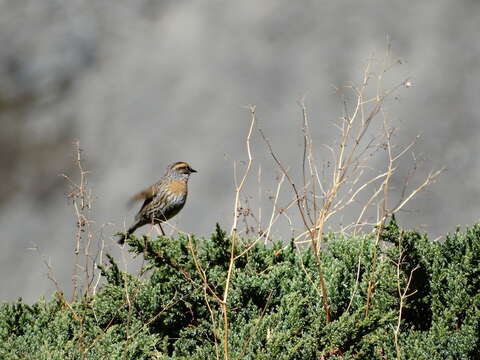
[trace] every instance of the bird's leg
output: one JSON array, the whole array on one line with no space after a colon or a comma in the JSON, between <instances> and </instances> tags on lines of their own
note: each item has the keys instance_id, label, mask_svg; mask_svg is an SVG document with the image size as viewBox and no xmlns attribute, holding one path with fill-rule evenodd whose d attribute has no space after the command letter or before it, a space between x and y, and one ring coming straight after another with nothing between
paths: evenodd
<instances>
[{"instance_id":1,"label":"bird's leg","mask_svg":"<svg viewBox=\"0 0 480 360\"><path fill-rule=\"evenodd\" d=\"M162 226L161 228L161 224L158 224L159 227L161 231L163 236L165 236L165 231L164 233Z\"/></svg>"},{"instance_id":2,"label":"bird's leg","mask_svg":"<svg viewBox=\"0 0 480 360\"><path fill-rule=\"evenodd\" d=\"M155 218L153 219L152 220L152 226L157 232L158 235L158 231L156 227L155 226L156 224L160 228L162 236L166 236L164 231L160 224L161 220Z\"/></svg>"}]
</instances>

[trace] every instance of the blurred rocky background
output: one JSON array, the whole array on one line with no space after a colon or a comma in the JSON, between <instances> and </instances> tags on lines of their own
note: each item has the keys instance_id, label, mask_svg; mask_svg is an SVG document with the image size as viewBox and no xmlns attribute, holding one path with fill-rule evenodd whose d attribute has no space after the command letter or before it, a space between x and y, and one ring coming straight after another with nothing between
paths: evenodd
<instances>
[{"instance_id":1,"label":"blurred rocky background","mask_svg":"<svg viewBox=\"0 0 480 360\"><path fill-rule=\"evenodd\" d=\"M75 219L67 198L68 184L60 174L65 173L77 180L72 142L80 140L95 198L93 216L97 229L110 222L103 230L107 248L119 252L110 235L128 226L135 212L124 207L129 196L156 181L170 161L187 161L200 172L191 178L188 205L174 221L183 230L201 235L210 233L218 220L226 229L231 225L233 205L233 164L246 160L244 140L249 120L248 104L256 104L260 127L266 132L282 161L294 171L299 169L302 150L301 113L296 101L305 95L315 144L330 144L336 131L332 123L342 115L341 102L334 89L350 81L360 81L365 60L373 54L383 55L390 37L394 56L403 64L391 72L399 79L411 78L414 85L388 106L390 115L399 127L398 143L407 143L418 134L423 134L416 148L417 157L425 158L419 175L444 165L448 168L439 181L409 205L409 211L397 215L402 226L419 228L435 237L479 220L480 169L478 132L480 128L480 3L476 0L439 0L390 2L380 1L204 1L198 2L146 0L0 0L0 188L0 300L9 302L20 296L29 302L50 294L54 288L43 261L49 261L60 284L68 288L72 271ZM257 133L252 138L256 162L251 186L253 194L266 197L275 189L277 171ZM274 236L287 241L290 234L277 230Z\"/></svg>"}]
</instances>

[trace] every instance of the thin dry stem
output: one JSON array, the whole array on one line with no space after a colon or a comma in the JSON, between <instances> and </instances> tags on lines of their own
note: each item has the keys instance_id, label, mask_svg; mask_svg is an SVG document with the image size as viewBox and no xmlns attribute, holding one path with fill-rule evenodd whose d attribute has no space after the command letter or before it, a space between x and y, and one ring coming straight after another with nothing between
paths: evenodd
<instances>
[{"instance_id":1,"label":"thin dry stem","mask_svg":"<svg viewBox=\"0 0 480 360\"><path fill-rule=\"evenodd\" d=\"M399 308L396 327L394 330L394 340L396 351L396 356L397 360L401 360L401 352L399 342L399 338L403 311L407 298L415 294L418 290L415 290L409 293L409 290L414 272L419 269L419 264L413 269L411 271L404 289L402 291L401 284L401 266L403 262L403 252L400 251L398 262L395 263L396 267L397 275L397 289L400 300Z\"/></svg>"},{"instance_id":2,"label":"thin dry stem","mask_svg":"<svg viewBox=\"0 0 480 360\"><path fill-rule=\"evenodd\" d=\"M216 293L209 284L206 274L197 258L191 237L188 233L189 247L195 267L204 284L204 297L211 316L215 343L216 357L219 358L219 353L216 341L216 324L214 315L208 300L207 290L221 308L223 320L223 351L225 360L229 360L228 338L229 340L228 299L229 291L235 263L239 256L235 256L235 252L237 243L238 233L237 229L238 219L241 215L242 210L240 207L240 197L248 176L249 176L253 161L250 142L253 129L256 119L255 110L255 106L250 106L251 119L249 128L246 139L246 144L248 159L248 163L241 180L238 183L236 173L237 173L236 166L234 166L235 193L234 206L234 215L233 222L230 234L231 239L231 243L229 264L226 276L224 291L222 295Z\"/></svg>"},{"instance_id":3,"label":"thin dry stem","mask_svg":"<svg viewBox=\"0 0 480 360\"><path fill-rule=\"evenodd\" d=\"M375 231L375 242L378 246L386 220L393 214L403 209L420 192L435 181L443 169L430 173L421 185L412 190L406 191L412 174L408 176L400 198L395 206L389 205L392 189L391 183L398 169L398 163L405 154L411 151L419 137L398 151L391 142L396 129L390 126L384 107L385 101L402 87L407 87L408 81L403 81L389 89L384 89L385 74L395 63L390 60L390 49L386 55L380 63L380 70L375 74L372 70L375 62L372 58L367 62L360 85L349 84L345 87L348 94L353 94L355 101L350 109L348 97L343 97L343 116L336 125L340 132L336 146L325 145L331 155L331 161L323 172L319 171L314 156L314 150L305 103L301 101L303 139L302 172L303 188L299 191L292 176L278 158L265 134L261 132L270 154L293 190L293 200L296 204L300 218L304 226L304 230L294 237L296 244L310 242L316 260L324 308L328 322L330 321L328 297L326 285L322 269L320 254L327 224L335 218L343 218L346 211L351 205L360 206L358 215L352 223L342 227L342 232L352 231L354 235L368 227ZM375 283L377 254L375 249L371 278L368 286L365 313L367 317ZM375 173L374 167L370 165L372 157L379 154L386 154L386 166L384 170ZM376 79L373 85L375 89L374 95L369 95L372 77ZM381 129L375 136L370 136L377 128ZM371 219L377 210L376 220ZM352 293L353 300L356 289Z\"/></svg>"},{"instance_id":4,"label":"thin dry stem","mask_svg":"<svg viewBox=\"0 0 480 360\"><path fill-rule=\"evenodd\" d=\"M248 157L248 161L246 169L239 185L236 185L234 207L234 217L231 232L231 243L230 258L222 301L220 304L222 309L224 324L224 359L228 360L229 356L228 349L228 332L229 328L228 315L228 310L227 301L229 292L229 288L235 261L235 251L237 236L237 223L239 215L238 211L240 194L247 178L248 178L253 160L251 151L250 142L252 131L256 120L255 111L255 106L251 106L249 107L251 114L251 120L249 129L246 140L246 145Z\"/></svg>"},{"instance_id":5,"label":"thin dry stem","mask_svg":"<svg viewBox=\"0 0 480 360\"><path fill-rule=\"evenodd\" d=\"M318 242L315 237L314 231L312 229L308 224L306 215L304 209L302 205L302 198L299 194L294 182L275 154L269 140L266 137L262 131L260 131L261 134L268 147L270 154L277 164L284 175L288 180L295 194L295 198L298 209L303 223L309 232L314 253L316 261L317 270L319 275L320 286L322 294L322 300L326 318L327 323L331 321L330 314L327 290L325 281L323 273L322 264L319 253L318 248Z\"/></svg>"},{"instance_id":6,"label":"thin dry stem","mask_svg":"<svg viewBox=\"0 0 480 360\"><path fill-rule=\"evenodd\" d=\"M75 245L74 250L75 259L72 277L73 290L72 291L72 302L82 292L89 295L91 285L95 276L95 271L93 270L94 262L90 251L94 237L92 226L93 222L89 217L93 199L91 190L88 186L88 181L87 177L89 173L85 168L83 164L82 151L79 140L74 143L75 151L75 165L79 172L79 179L78 183L72 180L69 176L62 174L71 186L71 190L66 196L71 199L76 221ZM80 283L81 276L79 271L83 271L83 281Z\"/></svg>"}]
</instances>

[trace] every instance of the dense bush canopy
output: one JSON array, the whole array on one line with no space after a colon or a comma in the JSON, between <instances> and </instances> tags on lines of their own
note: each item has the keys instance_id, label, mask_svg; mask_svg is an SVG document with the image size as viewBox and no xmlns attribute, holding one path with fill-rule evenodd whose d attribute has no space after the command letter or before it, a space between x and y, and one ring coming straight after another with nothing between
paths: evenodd
<instances>
[{"instance_id":1,"label":"dense bush canopy","mask_svg":"<svg viewBox=\"0 0 480 360\"><path fill-rule=\"evenodd\" d=\"M326 238L321 260L327 287L332 322L327 323L319 288L318 268L310 248L299 249L292 244L257 245L236 260L232 273L227 302L228 310L228 346L230 359L478 359L480 351L480 226L476 225L464 232L456 232L441 242L433 242L416 232L400 230L394 221L383 231L379 244L372 236L351 237L331 235ZM94 296L87 296L70 304L58 293L49 302L41 301L32 305L22 303L4 304L0 309L0 359L223 359L224 320L220 303L213 294L223 294L231 253L231 239L218 227L209 240L184 237L147 239L131 237L128 241L132 253L146 258L145 276L136 277L120 271L114 259L109 257L110 265L101 269L106 282ZM250 242L243 239L235 247L235 254L240 254ZM367 312L368 284L373 284Z\"/></svg>"}]
</instances>

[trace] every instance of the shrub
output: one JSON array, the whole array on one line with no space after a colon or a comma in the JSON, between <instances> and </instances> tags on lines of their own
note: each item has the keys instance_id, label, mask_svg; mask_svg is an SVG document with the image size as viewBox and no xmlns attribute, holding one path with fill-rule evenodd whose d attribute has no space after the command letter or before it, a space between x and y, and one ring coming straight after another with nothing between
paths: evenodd
<instances>
[{"instance_id":1,"label":"shrub","mask_svg":"<svg viewBox=\"0 0 480 360\"><path fill-rule=\"evenodd\" d=\"M256 245L236 261L230 280L230 289L227 301L229 358L234 359L476 359L480 350L480 225L449 235L443 243L433 242L414 231L402 231L393 220L385 229L378 245L372 236L329 236L321 256L328 292L332 321L327 323L321 297L317 268L310 248L299 249L293 244ZM128 243L133 254L145 257L147 277L138 278L121 271L113 258L109 255L109 265L101 269L105 282L97 294L69 303L57 292L50 301L27 305L20 301L0 307L0 359L208 359L223 358L224 323L221 305L214 295L223 293L230 262L231 239L218 227L209 240L179 235L177 239L161 238L153 239L130 237ZM366 313L367 283L372 280L374 284L370 305ZM239 255L250 243L246 240L238 240L234 252Z\"/></svg>"}]
</instances>

